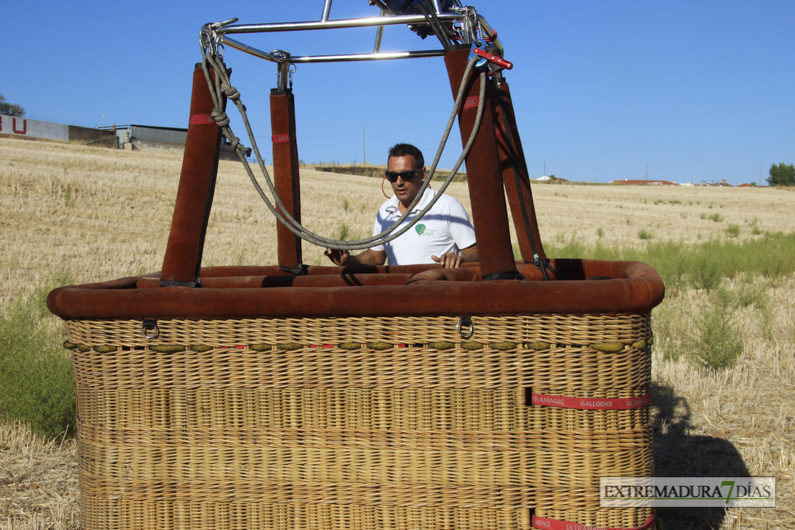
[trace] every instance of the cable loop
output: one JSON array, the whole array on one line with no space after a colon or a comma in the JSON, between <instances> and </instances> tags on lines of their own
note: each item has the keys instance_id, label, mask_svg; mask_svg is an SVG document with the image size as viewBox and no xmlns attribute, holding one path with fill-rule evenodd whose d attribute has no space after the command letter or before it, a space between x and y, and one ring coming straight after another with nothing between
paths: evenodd
<instances>
[{"instance_id":1,"label":"cable loop","mask_svg":"<svg viewBox=\"0 0 795 530\"><path fill-rule=\"evenodd\" d=\"M413 201L402 215L389 227L378 235L354 241L335 240L318 235L308 230L291 215L281 200L269 175L255 139L245 107L239 97L232 100L240 113L252 145L249 154L253 150L257 163L273 197L272 201L265 193L251 169L243 149L237 148L238 155L253 185L267 207L276 218L294 234L310 243L318 246L343 250L359 250L381 245L393 240L412 228L437 202L449 185L466 158L474 142L481 123L485 107L485 94L487 78L485 72L479 72L480 86L479 103L473 129L460 157L435 196L425 207L403 226L401 225L413 212L431 182L464 98L470 77L479 57L474 57L468 63L446 128L441 142L428 174ZM211 113L227 139L232 141L236 138L229 127L229 119L223 109L222 84L230 85L228 71L219 57L203 46L202 51L203 58L202 66L215 108ZM217 74L214 81L210 74L210 67ZM289 58L288 53L274 50L282 53Z\"/></svg>"}]
</instances>

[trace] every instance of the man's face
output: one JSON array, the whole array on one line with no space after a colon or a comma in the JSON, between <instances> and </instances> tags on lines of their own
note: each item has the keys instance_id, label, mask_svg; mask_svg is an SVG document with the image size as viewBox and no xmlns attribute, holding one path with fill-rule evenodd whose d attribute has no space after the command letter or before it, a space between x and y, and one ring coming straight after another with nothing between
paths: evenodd
<instances>
[{"instance_id":1,"label":"man's face","mask_svg":"<svg viewBox=\"0 0 795 530\"><path fill-rule=\"evenodd\" d=\"M388 162L387 171L398 173L415 170L413 178L405 181L402 177L398 177L396 181L391 183L392 188L395 195L399 201L404 207L408 207L414 199L422 185L424 177L424 171L415 171L421 168L416 168L414 157L411 155L396 157L389 157Z\"/></svg>"}]
</instances>

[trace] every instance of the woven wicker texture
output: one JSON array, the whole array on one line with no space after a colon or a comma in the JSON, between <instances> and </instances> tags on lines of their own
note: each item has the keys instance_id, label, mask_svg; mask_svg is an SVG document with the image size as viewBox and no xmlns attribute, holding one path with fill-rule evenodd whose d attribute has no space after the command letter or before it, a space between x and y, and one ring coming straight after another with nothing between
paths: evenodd
<instances>
[{"instance_id":1,"label":"woven wicker texture","mask_svg":"<svg viewBox=\"0 0 795 530\"><path fill-rule=\"evenodd\" d=\"M648 406L626 410L579 410L529 404L531 393L589 398L636 398L650 393L650 316L530 315L472 318L474 334L465 340L456 332L457 317L414 318L264 319L213 321L159 321L157 338L145 339L140 321L67 321L78 397L81 523L86 528L271 528L530 529L530 509L540 516L616 528L640 526L651 514L649 509L599 509L598 477L653 475L652 438Z\"/></svg>"}]
</instances>

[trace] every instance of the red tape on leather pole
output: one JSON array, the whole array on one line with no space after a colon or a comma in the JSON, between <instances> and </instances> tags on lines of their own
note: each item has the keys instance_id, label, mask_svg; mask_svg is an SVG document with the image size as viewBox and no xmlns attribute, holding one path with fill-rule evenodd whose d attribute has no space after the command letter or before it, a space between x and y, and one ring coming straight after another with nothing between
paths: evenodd
<instances>
[{"instance_id":1,"label":"red tape on leather pole","mask_svg":"<svg viewBox=\"0 0 795 530\"><path fill-rule=\"evenodd\" d=\"M463 108L466 110L479 107L480 100L479 96L471 96L473 97L469 97L465 100Z\"/></svg>"},{"instance_id":2,"label":"red tape on leather pole","mask_svg":"<svg viewBox=\"0 0 795 530\"><path fill-rule=\"evenodd\" d=\"M276 144L289 143L291 139L291 138L290 134L273 134L272 137L272 143Z\"/></svg>"},{"instance_id":3,"label":"red tape on leather pole","mask_svg":"<svg viewBox=\"0 0 795 530\"><path fill-rule=\"evenodd\" d=\"M632 528L614 528L593 526L583 525L576 523L565 521L540 517L533 515L532 520L532 526L537 529L554 530L648 530L654 527L656 523L656 514L648 518L641 526Z\"/></svg>"},{"instance_id":4,"label":"red tape on leather pole","mask_svg":"<svg viewBox=\"0 0 795 530\"><path fill-rule=\"evenodd\" d=\"M651 402L651 394L647 394L633 398L589 398L573 397L539 394L532 394L531 401L532 405L537 405L586 410L625 410L639 408L644 406L648 406Z\"/></svg>"},{"instance_id":5,"label":"red tape on leather pole","mask_svg":"<svg viewBox=\"0 0 795 530\"><path fill-rule=\"evenodd\" d=\"M213 117L209 114L195 114L190 116L189 125L215 125L216 123Z\"/></svg>"}]
</instances>

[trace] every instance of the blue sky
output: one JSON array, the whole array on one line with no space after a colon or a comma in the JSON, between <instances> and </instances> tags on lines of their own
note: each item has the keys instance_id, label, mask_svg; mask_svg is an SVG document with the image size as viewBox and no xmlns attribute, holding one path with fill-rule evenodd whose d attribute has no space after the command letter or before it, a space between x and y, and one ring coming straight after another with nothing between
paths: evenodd
<instances>
[{"instance_id":1,"label":"blue sky","mask_svg":"<svg viewBox=\"0 0 795 530\"><path fill-rule=\"evenodd\" d=\"M725 179L735 185L766 179L771 163L795 163L795 0L558 0L554 1L484 0L470 1L498 32L514 69L507 73L530 174L534 178L545 173L586 182L644 178L694 182ZM200 60L198 37L201 24L237 17L244 23L314 20L321 18L323 0L247 2L172 1L46 3L6 0L0 7L6 51L1 56L0 94L26 108L28 118L90 127L129 123L187 127L192 66ZM417 144L430 160L437 147L453 102L442 58L409 61L326 65L299 65L294 77L297 108L299 157L306 162L362 162L383 163L389 145L402 140ZM257 141L270 160L268 94L276 81L275 66L228 48L225 57L253 120ZM239 38L262 50L281 48L293 54L367 52L373 48L374 29L260 35ZM382 50L435 48L400 26L386 32ZM335 0L330 18L377 15L366 0ZM456 129L440 165L451 168L462 150ZM238 137L245 135L238 118L232 123Z\"/></svg>"}]
</instances>

